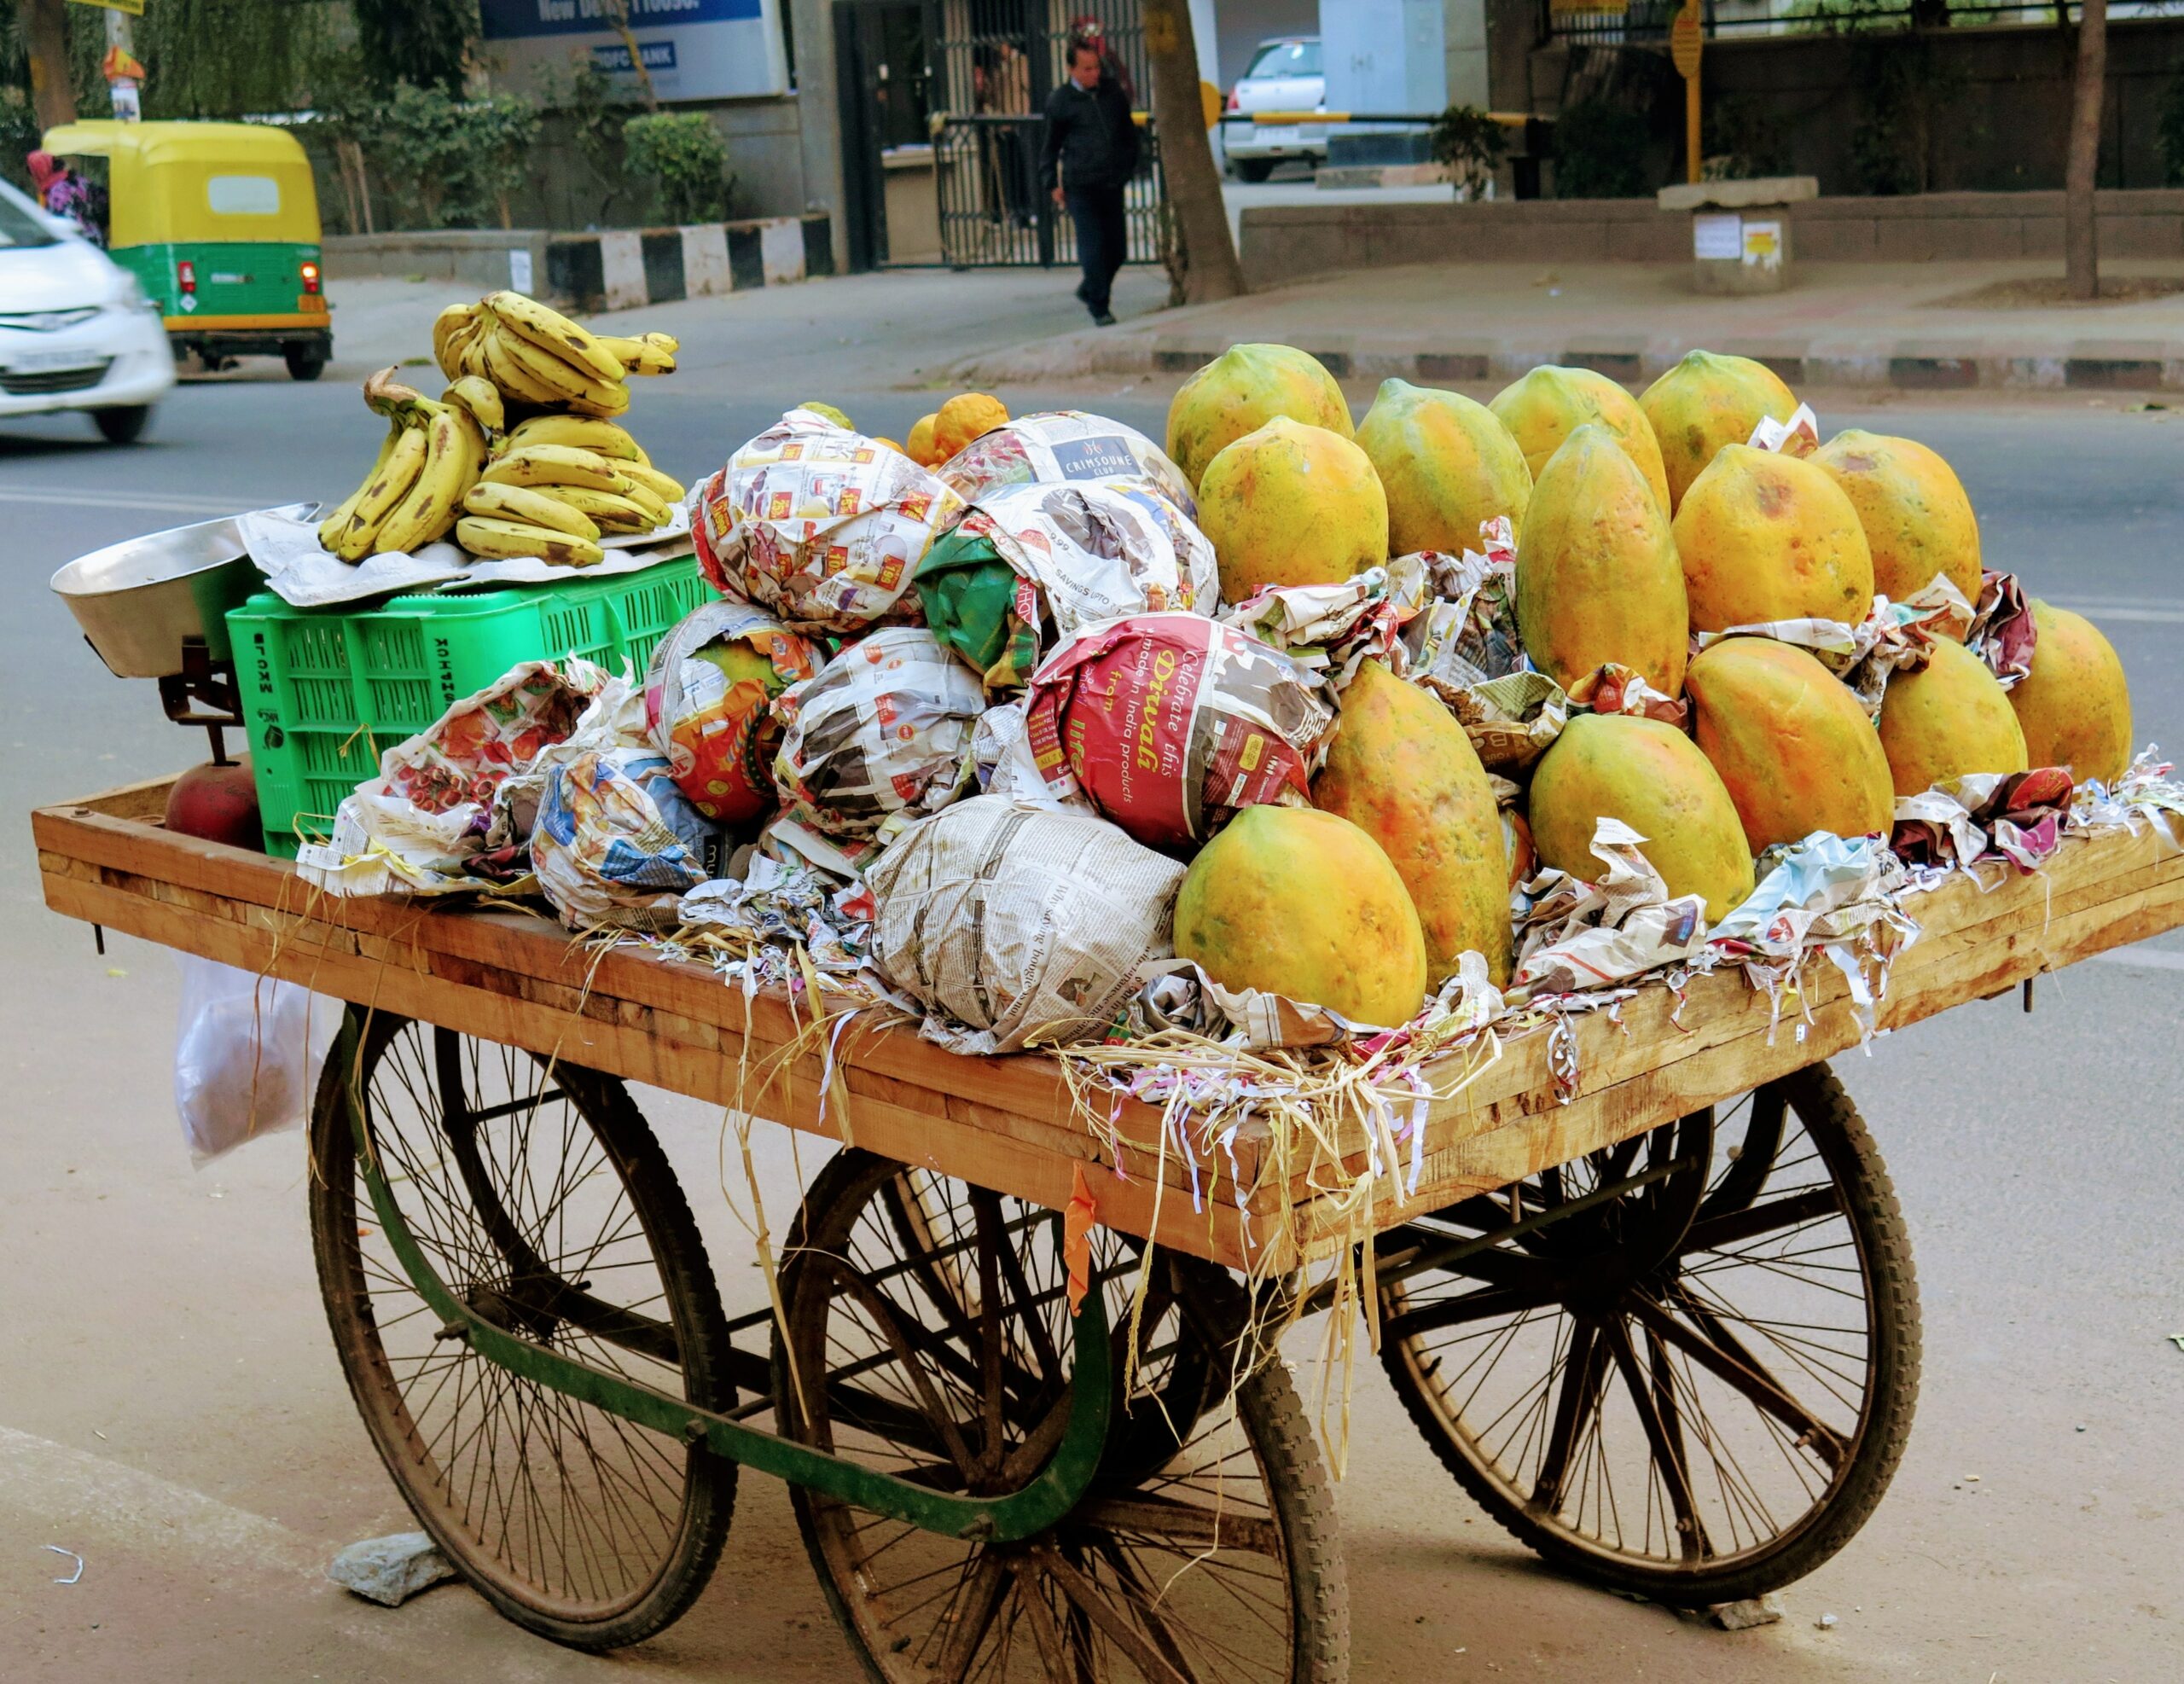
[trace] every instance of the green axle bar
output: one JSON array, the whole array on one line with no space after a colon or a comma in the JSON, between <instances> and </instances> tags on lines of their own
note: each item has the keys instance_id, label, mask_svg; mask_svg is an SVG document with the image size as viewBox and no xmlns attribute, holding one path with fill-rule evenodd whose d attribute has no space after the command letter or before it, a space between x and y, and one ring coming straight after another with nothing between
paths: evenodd
<instances>
[{"instance_id":1,"label":"green axle bar","mask_svg":"<svg viewBox=\"0 0 2184 1684\"><path fill-rule=\"evenodd\" d=\"M1075 1323L1066 1426L1054 1455L1037 1475L1014 1494L990 1498L956 1495L860 1466L839 1456L759 1430L513 1335L457 1298L423 1256L380 1170L356 1082L360 1031L355 1009L346 1014L334 1051L345 1075L341 1088L363 1176L380 1223L411 1285L443 1323L485 1359L523 1378L656 1431L859 1507L935 1533L997 1543L1017 1542L1050 1529L1076 1507L1098 1472L1112 1409L1110 1330L1102 1293L1088 1293Z\"/></svg>"}]
</instances>

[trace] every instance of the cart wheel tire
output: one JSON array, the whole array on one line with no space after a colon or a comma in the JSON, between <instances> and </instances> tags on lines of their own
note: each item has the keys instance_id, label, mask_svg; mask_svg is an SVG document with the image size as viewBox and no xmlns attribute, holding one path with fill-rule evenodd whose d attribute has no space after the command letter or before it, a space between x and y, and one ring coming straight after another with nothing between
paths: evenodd
<instances>
[{"instance_id":1,"label":"cart wheel tire","mask_svg":"<svg viewBox=\"0 0 2184 1684\"><path fill-rule=\"evenodd\" d=\"M1706 1179L1676 1176L1382 1291L1383 1364L1413 1420L1459 1484L1511 1534L1555 1566L1611 1589L1686 1607L1754 1598L1812 1572L1854 1536L1885 1495L1909 1434L1921 1360L1915 1273L1901 1213L1887 1171L1850 1098L1823 1064L1757 1090L1716 1120L1705 1112L1642 1138L1647 1167L1667 1164L1703 1135ZM1440 1213L1422 1228L1456 1239L1507 1223L1504 1193ZM1522 1184L1526 1217L1587 1190L1553 1170ZM1590 1158L1594 1188L1638 1171L1635 1142Z\"/></svg>"},{"instance_id":2,"label":"cart wheel tire","mask_svg":"<svg viewBox=\"0 0 2184 1684\"><path fill-rule=\"evenodd\" d=\"M988 1545L926 1533L793 1486L791 1501L824 1594L866 1678L884 1684L944 1678L1103 1684L1111 1680L1272 1680L1333 1684L1348 1676L1347 1601L1333 1505L1316 1444L1284 1366L1263 1362L1233 1389L1230 1356L1245 1327L1245 1297L1224 1270L1160 1251L1148 1279L1131 1409L1117 1408L1101 1472L1074 1513L1052 1531L1011 1546ZM943 1216L931 1229L973 1262L959 1291L935 1291L933 1258L913 1251L897 1183L905 1166L854 1148L833 1159L811 1187L792 1234L781 1283L787 1333L775 1338L775 1418L784 1433L867 1466L988 1495L1021 1487L1045 1457L1025 1444L1066 1407L1068 1356L1058 1215L932 1176L915 1205L931 1213L937 1186L960 1220ZM1094 1275L1109 1304L1121 1387L1141 1253L1103 1231L1095 1235ZM948 1412L962 1445L1022 1450L998 1477L967 1478L964 1466L935 1467L939 1432L926 1433L934 1404ZM914 1374L840 1283L846 1279L911 1332L908 1348L926 1354ZM999 1345L1015 1396L997 1413L980 1397L985 1352ZM1154 1451L1160 1408L1197 1385L1208 1393ZM978 1310L988 1251L1000 1303L990 1322ZM884 1417L858 1398L888 1399Z\"/></svg>"},{"instance_id":3,"label":"cart wheel tire","mask_svg":"<svg viewBox=\"0 0 2184 1684\"><path fill-rule=\"evenodd\" d=\"M717 1564L733 1512L736 1465L514 1375L445 1333L403 1273L380 1228L344 1102L338 1048L321 1078L313 1119L310 1211L322 1292L345 1376L375 1444L409 1507L456 1569L508 1619L558 1642L584 1650L610 1650L648 1638L687 1611ZM451 1292L508 1333L717 1411L733 1406L729 1333L704 1246L671 1166L621 1083L602 1074L382 1013L363 1018L358 1084L377 1158L413 1239Z\"/></svg>"}]
</instances>

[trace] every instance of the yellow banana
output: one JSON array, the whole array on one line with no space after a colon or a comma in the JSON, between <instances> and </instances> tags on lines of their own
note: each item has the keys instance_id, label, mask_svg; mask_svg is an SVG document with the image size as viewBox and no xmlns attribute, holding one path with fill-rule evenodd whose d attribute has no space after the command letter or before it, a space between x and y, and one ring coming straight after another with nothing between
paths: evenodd
<instances>
[{"instance_id":1,"label":"yellow banana","mask_svg":"<svg viewBox=\"0 0 2184 1684\"><path fill-rule=\"evenodd\" d=\"M599 343L620 362L629 375L654 376L672 374L676 368L675 352L679 346L671 336L661 334L648 334L637 338L598 335Z\"/></svg>"},{"instance_id":2,"label":"yellow banana","mask_svg":"<svg viewBox=\"0 0 2184 1684\"><path fill-rule=\"evenodd\" d=\"M595 540L601 529L582 508L545 491L497 483L482 481L471 488L463 503L464 512L470 516L543 526L568 536Z\"/></svg>"},{"instance_id":3,"label":"yellow banana","mask_svg":"<svg viewBox=\"0 0 2184 1684\"><path fill-rule=\"evenodd\" d=\"M478 359L486 377L509 399L530 404L558 405L566 401L566 393L537 379L514 357L510 346L522 342L501 334L495 326L480 334L477 342Z\"/></svg>"},{"instance_id":4,"label":"yellow banana","mask_svg":"<svg viewBox=\"0 0 2184 1684\"><path fill-rule=\"evenodd\" d=\"M618 470L623 465L590 450L566 445L533 444L508 452L488 465L483 474L484 482L528 487L566 485L623 494L632 483Z\"/></svg>"},{"instance_id":5,"label":"yellow banana","mask_svg":"<svg viewBox=\"0 0 2184 1684\"><path fill-rule=\"evenodd\" d=\"M643 534L654 531L663 523L652 511L633 497L582 487L562 485L542 488L528 494L565 504L570 511L589 520L601 534ZM512 487L492 487L496 491L516 491Z\"/></svg>"},{"instance_id":6,"label":"yellow banana","mask_svg":"<svg viewBox=\"0 0 2184 1684\"><path fill-rule=\"evenodd\" d=\"M463 375L455 380L443 392L442 402L464 409L489 436L500 433L506 424L506 413L502 395L489 379L480 375Z\"/></svg>"},{"instance_id":7,"label":"yellow banana","mask_svg":"<svg viewBox=\"0 0 2184 1684\"><path fill-rule=\"evenodd\" d=\"M644 461L618 464L618 470L640 489L649 492L664 504L680 503L687 495L686 488L673 478Z\"/></svg>"},{"instance_id":8,"label":"yellow banana","mask_svg":"<svg viewBox=\"0 0 2184 1684\"><path fill-rule=\"evenodd\" d=\"M613 393L623 392L620 405L626 407L626 388L620 380L601 380L589 371L508 331L503 323L497 334L504 352L534 380L556 392L564 403L584 402L595 405L614 405Z\"/></svg>"},{"instance_id":9,"label":"yellow banana","mask_svg":"<svg viewBox=\"0 0 2184 1684\"><path fill-rule=\"evenodd\" d=\"M604 559L604 553L595 542L532 525L485 517L467 516L458 521L455 532L459 543L472 555L488 559L539 559L553 564L580 567L596 565Z\"/></svg>"},{"instance_id":10,"label":"yellow banana","mask_svg":"<svg viewBox=\"0 0 2184 1684\"><path fill-rule=\"evenodd\" d=\"M365 484L339 536L333 552L343 560L358 561L373 552L377 533L388 515L405 496L422 471L427 452L427 438L421 428L404 425L385 465Z\"/></svg>"},{"instance_id":11,"label":"yellow banana","mask_svg":"<svg viewBox=\"0 0 2184 1684\"><path fill-rule=\"evenodd\" d=\"M571 413L587 417L613 418L625 413L630 406L630 397L627 384L613 384L599 387L598 395L571 398L563 406Z\"/></svg>"},{"instance_id":12,"label":"yellow banana","mask_svg":"<svg viewBox=\"0 0 2184 1684\"><path fill-rule=\"evenodd\" d=\"M404 430L399 423L391 424L372 466L356 489L322 520L317 533L322 548L331 554L340 539L343 527L367 489L386 466Z\"/></svg>"},{"instance_id":13,"label":"yellow banana","mask_svg":"<svg viewBox=\"0 0 2184 1684\"><path fill-rule=\"evenodd\" d=\"M504 442L503 453L537 444L560 444L589 450L616 462L649 466L648 456L629 432L608 420L562 414L550 414L530 417L510 429Z\"/></svg>"},{"instance_id":14,"label":"yellow banana","mask_svg":"<svg viewBox=\"0 0 2184 1684\"><path fill-rule=\"evenodd\" d=\"M410 553L439 538L451 527L464 494L469 488L470 444L465 429L468 415L450 406L440 406L427 425L427 455L424 465L410 491L380 525L375 537L375 553Z\"/></svg>"},{"instance_id":15,"label":"yellow banana","mask_svg":"<svg viewBox=\"0 0 2184 1684\"><path fill-rule=\"evenodd\" d=\"M453 380L459 375L459 350L474 323L479 307L473 305L457 304L448 306L437 316L431 333L435 359L444 375Z\"/></svg>"},{"instance_id":16,"label":"yellow banana","mask_svg":"<svg viewBox=\"0 0 2184 1684\"><path fill-rule=\"evenodd\" d=\"M619 382L625 372L622 364L589 330L538 301L510 290L491 293L483 303L509 330L555 357L575 364L601 381Z\"/></svg>"}]
</instances>

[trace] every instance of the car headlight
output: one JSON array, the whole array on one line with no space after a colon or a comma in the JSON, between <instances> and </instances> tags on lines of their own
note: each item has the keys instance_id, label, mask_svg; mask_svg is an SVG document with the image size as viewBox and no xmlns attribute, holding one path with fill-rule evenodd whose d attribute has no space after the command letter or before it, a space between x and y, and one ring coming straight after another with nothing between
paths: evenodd
<instances>
[{"instance_id":1,"label":"car headlight","mask_svg":"<svg viewBox=\"0 0 2184 1684\"><path fill-rule=\"evenodd\" d=\"M132 274L124 272L112 306L119 310L157 313L159 306L148 298L136 277Z\"/></svg>"}]
</instances>

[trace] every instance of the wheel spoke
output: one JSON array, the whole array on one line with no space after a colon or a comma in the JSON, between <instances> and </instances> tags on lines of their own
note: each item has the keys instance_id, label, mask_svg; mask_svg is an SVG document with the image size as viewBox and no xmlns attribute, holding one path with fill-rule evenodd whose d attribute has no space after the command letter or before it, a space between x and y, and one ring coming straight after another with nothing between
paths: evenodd
<instances>
[{"instance_id":1,"label":"wheel spoke","mask_svg":"<svg viewBox=\"0 0 2184 1684\"><path fill-rule=\"evenodd\" d=\"M1571 1451L1581 1431L1597 1417L1606 1362L1599 1348L1599 1329L1595 1322L1583 1319L1573 1321L1570 1350L1563 1366L1563 1381L1546 1448L1529 1499L1533 1507L1552 1513L1561 1507Z\"/></svg>"},{"instance_id":2,"label":"wheel spoke","mask_svg":"<svg viewBox=\"0 0 2184 1684\"><path fill-rule=\"evenodd\" d=\"M1813 1416L1713 1319L1693 1311L1708 1326L1706 1333L1693 1331L1641 1292L1626 1293L1620 1307L1666 1343L1674 1345L1742 1394L1748 1401L1798 1433L1799 1437L1832 1466L1838 1465L1844 1449L1834 1431Z\"/></svg>"},{"instance_id":3,"label":"wheel spoke","mask_svg":"<svg viewBox=\"0 0 2184 1684\"><path fill-rule=\"evenodd\" d=\"M1840 1212L1840 1199L1833 1183L1719 1216L1704 1217L1692 1224L1679 1251L1685 1255L1699 1251L1718 1251L1781 1229L1796 1228Z\"/></svg>"}]
</instances>

